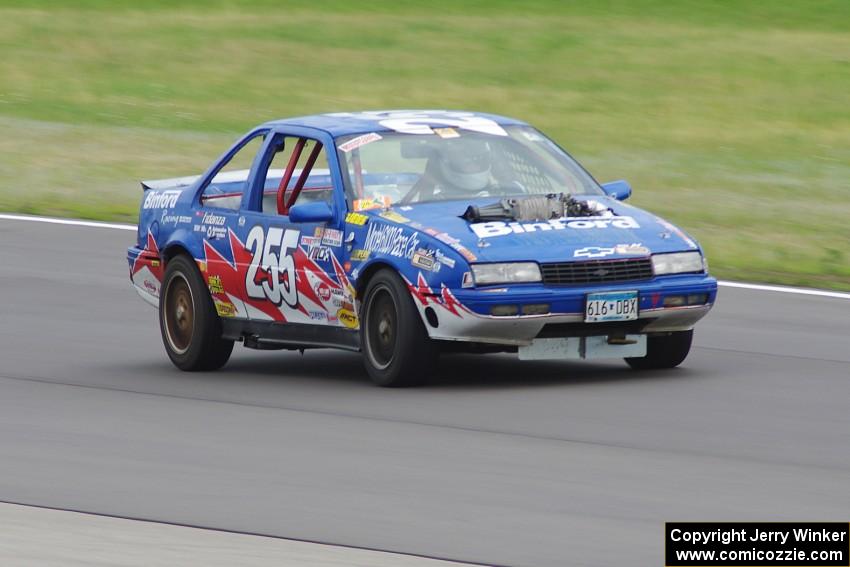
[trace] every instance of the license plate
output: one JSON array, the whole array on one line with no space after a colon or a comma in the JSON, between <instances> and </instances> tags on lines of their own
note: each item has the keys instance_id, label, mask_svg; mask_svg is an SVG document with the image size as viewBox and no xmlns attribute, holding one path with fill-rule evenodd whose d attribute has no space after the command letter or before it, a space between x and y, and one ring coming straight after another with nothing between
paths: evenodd
<instances>
[{"instance_id":1,"label":"license plate","mask_svg":"<svg viewBox=\"0 0 850 567\"><path fill-rule=\"evenodd\" d=\"M634 320L638 318L638 291L626 291L624 292L609 292L588 294L586 303L585 316L585 322L623 321Z\"/></svg>"}]
</instances>

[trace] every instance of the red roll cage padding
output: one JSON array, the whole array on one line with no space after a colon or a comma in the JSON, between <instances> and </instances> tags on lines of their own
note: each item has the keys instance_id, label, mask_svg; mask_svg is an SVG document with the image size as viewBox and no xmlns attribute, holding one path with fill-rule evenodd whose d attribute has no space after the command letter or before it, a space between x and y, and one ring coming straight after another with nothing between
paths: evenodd
<instances>
[{"instance_id":1,"label":"red roll cage padding","mask_svg":"<svg viewBox=\"0 0 850 567\"><path fill-rule=\"evenodd\" d=\"M362 163L360 157L360 151L357 147L353 152L352 157L355 175L355 186L357 197L362 199L364 196L364 187L362 173Z\"/></svg>"},{"instance_id":2,"label":"red roll cage padding","mask_svg":"<svg viewBox=\"0 0 850 567\"><path fill-rule=\"evenodd\" d=\"M289 213L289 209L293 206L299 195L312 169L319 154L323 147L321 143L317 142L310 154L307 161L304 166L286 205L283 214L288 215Z\"/></svg>"},{"instance_id":3,"label":"red roll cage padding","mask_svg":"<svg viewBox=\"0 0 850 567\"><path fill-rule=\"evenodd\" d=\"M303 150L306 140L305 138L299 138L289 160L285 171L278 188L277 195L277 210L278 214L287 214L287 206L284 200L285 192L293 173L294 169Z\"/></svg>"}]
</instances>

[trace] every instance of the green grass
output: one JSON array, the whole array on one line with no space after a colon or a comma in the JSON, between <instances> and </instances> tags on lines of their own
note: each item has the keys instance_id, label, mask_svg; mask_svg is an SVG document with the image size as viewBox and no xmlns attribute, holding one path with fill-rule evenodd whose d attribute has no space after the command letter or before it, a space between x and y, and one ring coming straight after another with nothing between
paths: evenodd
<instances>
[{"instance_id":1,"label":"green grass","mask_svg":"<svg viewBox=\"0 0 850 567\"><path fill-rule=\"evenodd\" d=\"M769 2L744 0L596 0L537 2L205 2L57 0L38 3L0 1L0 210L133 220L138 204L140 179L199 173L237 136L258 122L285 116L352 109L429 107L470 108L517 116L539 126L566 147L601 180L628 178L635 190L634 202L681 224L706 247L713 271L721 277L850 289L850 2L843 0Z\"/></svg>"}]
</instances>

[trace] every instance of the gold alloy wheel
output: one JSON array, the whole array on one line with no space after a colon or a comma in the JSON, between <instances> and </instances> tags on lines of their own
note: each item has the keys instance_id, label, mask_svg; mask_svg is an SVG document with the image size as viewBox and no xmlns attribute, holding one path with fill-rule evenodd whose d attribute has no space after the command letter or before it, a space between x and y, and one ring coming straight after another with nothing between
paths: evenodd
<instances>
[{"instance_id":1,"label":"gold alloy wheel","mask_svg":"<svg viewBox=\"0 0 850 567\"><path fill-rule=\"evenodd\" d=\"M397 335L398 316L395 302L389 290L383 284L374 291L367 311L366 330L367 352L374 366L381 370L386 369L392 362L395 354Z\"/></svg>"},{"instance_id":2,"label":"gold alloy wheel","mask_svg":"<svg viewBox=\"0 0 850 567\"><path fill-rule=\"evenodd\" d=\"M184 354L191 344L194 325L194 306L192 293L188 282L183 274L177 272L170 282L165 294L165 304L164 313L167 339L172 350L178 354Z\"/></svg>"}]
</instances>

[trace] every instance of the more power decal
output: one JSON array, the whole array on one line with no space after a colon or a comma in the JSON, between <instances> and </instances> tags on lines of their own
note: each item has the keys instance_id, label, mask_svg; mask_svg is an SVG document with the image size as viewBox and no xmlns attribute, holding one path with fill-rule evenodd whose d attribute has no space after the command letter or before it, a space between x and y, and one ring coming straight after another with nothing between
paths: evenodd
<instances>
[{"instance_id":1,"label":"more power decal","mask_svg":"<svg viewBox=\"0 0 850 567\"><path fill-rule=\"evenodd\" d=\"M372 223L369 227L363 249L372 252L392 255L397 257L411 259L419 246L420 241L415 233L406 234L404 229L387 225Z\"/></svg>"}]
</instances>

